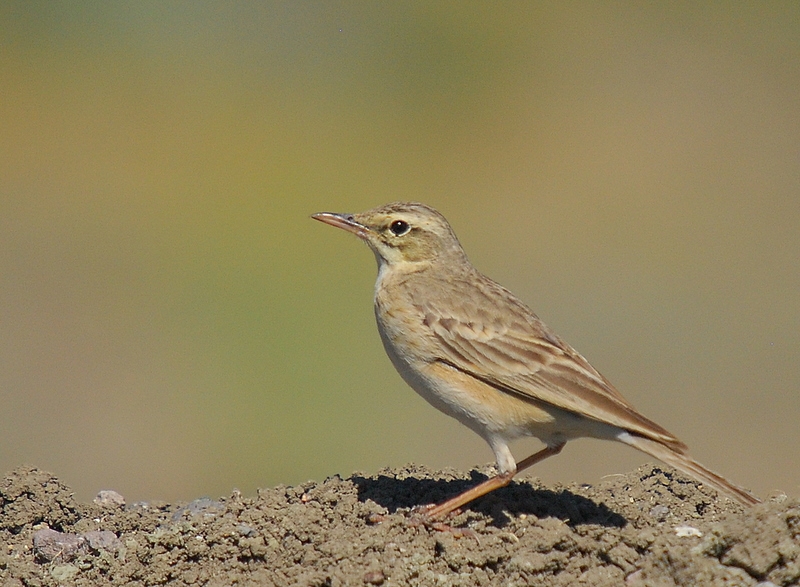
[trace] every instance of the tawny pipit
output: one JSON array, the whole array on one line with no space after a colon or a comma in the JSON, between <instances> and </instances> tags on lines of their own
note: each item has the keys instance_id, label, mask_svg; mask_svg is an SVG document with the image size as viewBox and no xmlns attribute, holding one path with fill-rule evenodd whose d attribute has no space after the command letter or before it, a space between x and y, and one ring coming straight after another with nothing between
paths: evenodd
<instances>
[{"instance_id":1,"label":"tawny pipit","mask_svg":"<svg viewBox=\"0 0 800 587\"><path fill-rule=\"evenodd\" d=\"M374 306L378 327L387 354L404 380L434 407L455 418L485 439L495 453L498 475L426 512L429 519L441 517L478 497L509 483L516 472L559 452L567 441L581 437L615 440L641 450L708 485L743 505L759 503L755 496L702 466L686 454L687 446L668 431L638 413L607 380L509 291L477 271L471 264L445 217L424 204L399 202L356 214L318 213L313 218L356 234L372 248L379 266L375 289ZM507 443L522 436L537 436L547 447L516 464Z\"/></svg>"}]
</instances>

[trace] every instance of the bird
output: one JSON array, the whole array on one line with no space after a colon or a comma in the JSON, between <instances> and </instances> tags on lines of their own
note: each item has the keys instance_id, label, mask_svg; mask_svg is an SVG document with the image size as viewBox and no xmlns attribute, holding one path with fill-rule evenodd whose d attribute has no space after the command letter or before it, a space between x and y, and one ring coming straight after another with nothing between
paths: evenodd
<instances>
[{"instance_id":1,"label":"bird","mask_svg":"<svg viewBox=\"0 0 800 587\"><path fill-rule=\"evenodd\" d=\"M374 312L385 351L404 381L434 407L469 427L487 442L495 455L497 473L479 484L425 511L426 520L439 520L481 496L510 483L516 473L560 452L569 440L585 437L621 442L658 459L744 506L760 503L757 497L689 457L686 445L667 430L639 413L586 359L552 331L529 307L504 287L479 272L469 260L449 222L437 210L418 202L394 202L356 214L324 212L313 214L312 218L356 235L370 247L377 261L378 271L374 293ZM517 464L509 447L510 442L521 437L537 437L545 447Z\"/></svg>"}]
</instances>

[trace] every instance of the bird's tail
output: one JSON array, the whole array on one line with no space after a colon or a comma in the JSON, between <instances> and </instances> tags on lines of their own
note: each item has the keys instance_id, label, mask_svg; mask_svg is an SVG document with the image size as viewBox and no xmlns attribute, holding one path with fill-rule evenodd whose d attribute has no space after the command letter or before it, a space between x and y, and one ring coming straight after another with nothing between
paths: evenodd
<instances>
[{"instance_id":1,"label":"bird's tail","mask_svg":"<svg viewBox=\"0 0 800 587\"><path fill-rule=\"evenodd\" d=\"M679 453L656 441L630 432L623 432L616 438L620 441L658 459L685 474L713 488L724 495L743 505L748 506L760 503L759 499L746 490L732 483L723 477L711 471L687 455Z\"/></svg>"}]
</instances>

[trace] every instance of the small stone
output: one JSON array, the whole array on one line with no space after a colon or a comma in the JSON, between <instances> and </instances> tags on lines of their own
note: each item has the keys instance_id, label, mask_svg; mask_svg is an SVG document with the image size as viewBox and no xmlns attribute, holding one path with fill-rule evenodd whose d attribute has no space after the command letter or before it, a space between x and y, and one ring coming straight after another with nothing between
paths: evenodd
<instances>
[{"instance_id":1,"label":"small stone","mask_svg":"<svg viewBox=\"0 0 800 587\"><path fill-rule=\"evenodd\" d=\"M678 526L673 529L678 537L702 537L702 532L696 528L689 526Z\"/></svg>"},{"instance_id":2,"label":"small stone","mask_svg":"<svg viewBox=\"0 0 800 587\"><path fill-rule=\"evenodd\" d=\"M649 512L652 517L659 521L664 521L670 512L670 508L664 505L655 505Z\"/></svg>"},{"instance_id":3,"label":"small stone","mask_svg":"<svg viewBox=\"0 0 800 587\"><path fill-rule=\"evenodd\" d=\"M219 501L208 498L199 498L182 507L175 511L171 517L172 521L179 521L185 517L194 521L209 521L221 514L225 512L226 508L225 504Z\"/></svg>"},{"instance_id":4,"label":"small stone","mask_svg":"<svg viewBox=\"0 0 800 587\"><path fill-rule=\"evenodd\" d=\"M641 581L642 575L642 571L643 570L639 569L628 575L625 579L626 585L634 585Z\"/></svg>"},{"instance_id":5,"label":"small stone","mask_svg":"<svg viewBox=\"0 0 800 587\"><path fill-rule=\"evenodd\" d=\"M74 534L58 532L49 528L45 528L36 532L33 537L34 549L36 556L48 562L58 559L62 561L70 560L85 546L85 539L81 536Z\"/></svg>"},{"instance_id":6,"label":"small stone","mask_svg":"<svg viewBox=\"0 0 800 587\"><path fill-rule=\"evenodd\" d=\"M368 584L377 585L383 584L386 579L385 575L382 570L368 571L364 576L364 582Z\"/></svg>"},{"instance_id":7,"label":"small stone","mask_svg":"<svg viewBox=\"0 0 800 587\"><path fill-rule=\"evenodd\" d=\"M100 490L93 501L97 505L104 508L123 508L126 504L124 497L116 491L110 490Z\"/></svg>"},{"instance_id":8,"label":"small stone","mask_svg":"<svg viewBox=\"0 0 800 587\"><path fill-rule=\"evenodd\" d=\"M97 551L104 550L110 552L116 552L123 545L119 539L113 532L105 530L101 531L97 530L84 533L82 536L86 541L91 549Z\"/></svg>"}]
</instances>

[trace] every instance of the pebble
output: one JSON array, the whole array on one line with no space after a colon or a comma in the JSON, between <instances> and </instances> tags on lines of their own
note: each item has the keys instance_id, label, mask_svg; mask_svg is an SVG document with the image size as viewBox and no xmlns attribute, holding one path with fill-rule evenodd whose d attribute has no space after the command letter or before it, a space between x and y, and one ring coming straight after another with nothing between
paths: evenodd
<instances>
[{"instance_id":1,"label":"pebble","mask_svg":"<svg viewBox=\"0 0 800 587\"><path fill-rule=\"evenodd\" d=\"M175 511L171 517L172 521L179 521L185 516L195 521L204 520L210 520L225 512L226 508L225 504L219 501L208 498L199 498L182 507Z\"/></svg>"},{"instance_id":2,"label":"pebble","mask_svg":"<svg viewBox=\"0 0 800 587\"><path fill-rule=\"evenodd\" d=\"M84 547L86 542L84 538L76 534L58 532L49 528L44 528L36 532L33 537L34 549L35 554L40 558L46 561L52 561L58 559L64 561L73 558Z\"/></svg>"},{"instance_id":3,"label":"pebble","mask_svg":"<svg viewBox=\"0 0 800 587\"><path fill-rule=\"evenodd\" d=\"M117 552L122 545L117 536L112 531L92 531L80 534L58 532L49 528L44 528L36 532L33 537L34 551L37 557L47 562L58 560L63 562L70 560L80 554L86 554L90 551L100 551Z\"/></svg>"},{"instance_id":4,"label":"pebble","mask_svg":"<svg viewBox=\"0 0 800 587\"><path fill-rule=\"evenodd\" d=\"M689 526L677 526L673 529L678 537L702 537L703 533L696 528Z\"/></svg>"},{"instance_id":5,"label":"pebble","mask_svg":"<svg viewBox=\"0 0 800 587\"><path fill-rule=\"evenodd\" d=\"M664 505L656 505L649 512L651 516L659 521L664 521L670 512L670 508Z\"/></svg>"},{"instance_id":6,"label":"pebble","mask_svg":"<svg viewBox=\"0 0 800 587\"><path fill-rule=\"evenodd\" d=\"M125 506L126 504L124 497L116 491L110 490L100 490L93 501L96 505L106 508L120 508Z\"/></svg>"}]
</instances>

